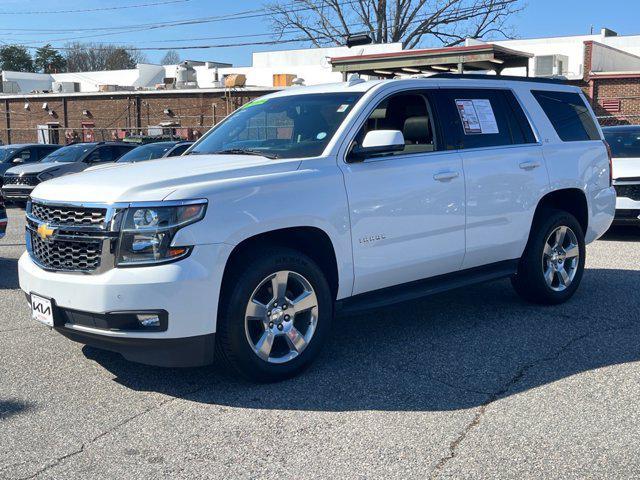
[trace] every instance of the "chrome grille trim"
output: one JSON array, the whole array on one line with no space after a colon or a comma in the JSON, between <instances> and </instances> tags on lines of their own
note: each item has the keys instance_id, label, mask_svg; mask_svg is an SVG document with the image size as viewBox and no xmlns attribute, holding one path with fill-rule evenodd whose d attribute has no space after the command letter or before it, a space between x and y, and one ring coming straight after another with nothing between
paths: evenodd
<instances>
[{"instance_id":1,"label":"chrome grille trim","mask_svg":"<svg viewBox=\"0 0 640 480\"><path fill-rule=\"evenodd\" d=\"M26 231L27 250L33 262L45 270L68 273L97 274L107 271L115 267L115 255L119 233L120 213L126 208L120 205L92 204L75 204L59 202L47 202L35 199L28 203L26 211L27 224ZM55 232L46 241L38 236L38 229L42 224Z\"/></svg>"}]
</instances>

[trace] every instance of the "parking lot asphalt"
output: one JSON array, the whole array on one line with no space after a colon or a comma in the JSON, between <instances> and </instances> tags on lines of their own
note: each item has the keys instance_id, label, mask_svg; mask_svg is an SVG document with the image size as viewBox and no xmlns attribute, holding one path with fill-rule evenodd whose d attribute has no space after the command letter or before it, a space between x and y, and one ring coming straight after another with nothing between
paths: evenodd
<instances>
[{"instance_id":1,"label":"parking lot asphalt","mask_svg":"<svg viewBox=\"0 0 640 480\"><path fill-rule=\"evenodd\" d=\"M526 304L515 295L507 281L494 282L356 316L336 318L331 342L308 373L280 384L254 385L229 377L214 368L160 369L129 363L117 355L73 343L32 321L17 279L17 260L24 249L22 211L11 208L9 236L0 241L0 478L318 478L631 478L640 473L640 295L640 229L619 229L588 247L587 269L580 290L570 302L553 308Z\"/></svg>"}]
</instances>

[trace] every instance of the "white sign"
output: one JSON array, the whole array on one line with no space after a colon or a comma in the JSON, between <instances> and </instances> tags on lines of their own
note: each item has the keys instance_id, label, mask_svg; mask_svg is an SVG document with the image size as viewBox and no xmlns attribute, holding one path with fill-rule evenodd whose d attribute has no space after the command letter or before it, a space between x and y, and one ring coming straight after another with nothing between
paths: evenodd
<instances>
[{"instance_id":1,"label":"white sign","mask_svg":"<svg viewBox=\"0 0 640 480\"><path fill-rule=\"evenodd\" d=\"M497 123L494 112L489 99L477 99L469 100L461 99L455 101L462 123L463 128L466 135L481 134L495 134L499 133L499 129Z\"/></svg>"}]
</instances>

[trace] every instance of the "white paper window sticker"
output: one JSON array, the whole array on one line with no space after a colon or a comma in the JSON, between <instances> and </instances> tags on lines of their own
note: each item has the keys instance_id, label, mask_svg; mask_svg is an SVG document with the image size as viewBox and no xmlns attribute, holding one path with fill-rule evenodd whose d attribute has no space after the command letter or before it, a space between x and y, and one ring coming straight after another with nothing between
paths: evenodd
<instances>
[{"instance_id":1,"label":"white paper window sticker","mask_svg":"<svg viewBox=\"0 0 640 480\"><path fill-rule=\"evenodd\" d=\"M343 104L339 106L337 110L337 113L342 113L346 111L349 107L351 105L347 104Z\"/></svg>"},{"instance_id":2,"label":"white paper window sticker","mask_svg":"<svg viewBox=\"0 0 640 480\"><path fill-rule=\"evenodd\" d=\"M456 99L455 101L462 123L465 135L484 134L499 134L499 129L490 100L486 99Z\"/></svg>"},{"instance_id":3,"label":"white paper window sticker","mask_svg":"<svg viewBox=\"0 0 640 480\"><path fill-rule=\"evenodd\" d=\"M321 132L316 135L317 140L324 140L322 139L326 138L327 134L326 132Z\"/></svg>"}]
</instances>

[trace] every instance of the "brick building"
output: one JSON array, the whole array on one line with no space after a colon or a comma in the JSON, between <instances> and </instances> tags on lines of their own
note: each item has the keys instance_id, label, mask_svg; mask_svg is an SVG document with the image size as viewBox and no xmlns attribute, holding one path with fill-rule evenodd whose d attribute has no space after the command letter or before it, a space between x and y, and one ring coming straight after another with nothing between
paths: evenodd
<instances>
[{"instance_id":1,"label":"brick building","mask_svg":"<svg viewBox=\"0 0 640 480\"><path fill-rule=\"evenodd\" d=\"M0 138L5 144L34 142L67 144L71 139L77 141L109 140L135 134L153 135L162 134L188 139L201 135L213 125L251 99L270 93L274 89L267 87L247 87L240 89L200 89L70 93L12 94L0 96Z\"/></svg>"}]
</instances>

